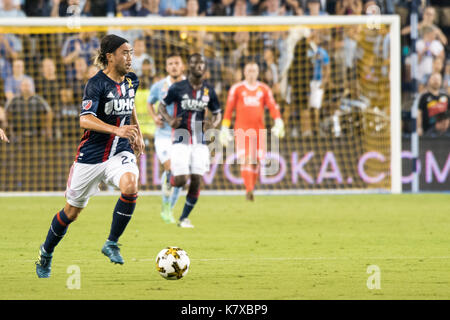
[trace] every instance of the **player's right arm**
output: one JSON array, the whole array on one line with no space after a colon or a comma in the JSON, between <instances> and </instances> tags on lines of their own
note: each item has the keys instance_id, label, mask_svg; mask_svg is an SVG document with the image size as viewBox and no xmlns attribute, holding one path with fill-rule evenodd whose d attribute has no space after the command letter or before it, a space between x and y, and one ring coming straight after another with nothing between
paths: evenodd
<instances>
[{"instance_id":1,"label":"player's right arm","mask_svg":"<svg viewBox=\"0 0 450 320\"><path fill-rule=\"evenodd\" d=\"M155 84L151 87L149 96L147 102L147 109L154 121L157 126L162 127L163 123L161 116L155 111L155 106L158 101L158 92L159 90L157 84Z\"/></svg>"},{"instance_id":2,"label":"player's right arm","mask_svg":"<svg viewBox=\"0 0 450 320\"><path fill-rule=\"evenodd\" d=\"M230 124L231 126L231 121L232 115L236 106L236 89L237 85L233 85L230 89L228 95L224 113L220 135L220 140L222 144L222 145L226 145L232 140L232 136L229 130Z\"/></svg>"},{"instance_id":3,"label":"player's right arm","mask_svg":"<svg viewBox=\"0 0 450 320\"><path fill-rule=\"evenodd\" d=\"M88 114L80 116L80 127L83 129L95 131L97 132L116 135L122 138L126 138L134 141L138 136L138 125L126 125L119 127L114 126L106 123L99 119L93 114Z\"/></svg>"},{"instance_id":4,"label":"player's right arm","mask_svg":"<svg viewBox=\"0 0 450 320\"><path fill-rule=\"evenodd\" d=\"M89 80L85 87L82 105L82 109L80 115L80 127L83 129L95 131L97 132L116 135L122 138L130 139L130 141L134 141L138 137L139 131L137 125L126 125L119 127L109 124L101 120L97 116L97 110L99 105L99 101L102 93L101 86L95 81Z\"/></svg>"}]
</instances>

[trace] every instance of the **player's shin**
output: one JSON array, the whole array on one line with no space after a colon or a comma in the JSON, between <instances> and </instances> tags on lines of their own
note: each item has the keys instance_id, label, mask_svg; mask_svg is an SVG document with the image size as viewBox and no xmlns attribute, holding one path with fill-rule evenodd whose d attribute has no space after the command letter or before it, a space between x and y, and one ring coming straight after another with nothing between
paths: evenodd
<instances>
[{"instance_id":1,"label":"player's shin","mask_svg":"<svg viewBox=\"0 0 450 320\"><path fill-rule=\"evenodd\" d=\"M184 188L182 187L173 187L173 191L171 195L169 200L170 202L171 209L173 209L179 197L180 191Z\"/></svg>"},{"instance_id":2,"label":"player's shin","mask_svg":"<svg viewBox=\"0 0 450 320\"><path fill-rule=\"evenodd\" d=\"M119 238L122 234L131 218L135 208L136 204L137 197L137 193L133 194L122 194L117 202L114 210L110 233L108 239L110 241L117 242Z\"/></svg>"},{"instance_id":3,"label":"player's shin","mask_svg":"<svg viewBox=\"0 0 450 320\"><path fill-rule=\"evenodd\" d=\"M49 254L53 253L54 249L66 233L69 225L72 221L66 215L63 209L55 215L52 221L45 241L43 247L45 251Z\"/></svg>"},{"instance_id":4,"label":"player's shin","mask_svg":"<svg viewBox=\"0 0 450 320\"><path fill-rule=\"evenodd\" d=\"M246 187L246 192L250 192L253 191L255 178L253 169L251 165L242 165L241 168L241 175L244 183L245 189Z\"/></svg>"},{"instance_id":5,"label":"player's shin","mask_svg":"<svg viewBox=\"0 0 450 320\"><path fill-rule=\"evenodd\" d=\"M199 195L200 191L199 189L194 191L189 190L189 191L186 197L186 201L181 215L179 221L181 221L189 217L190 214L194 207L197 202Z\"/></svg>"}]
</instances>

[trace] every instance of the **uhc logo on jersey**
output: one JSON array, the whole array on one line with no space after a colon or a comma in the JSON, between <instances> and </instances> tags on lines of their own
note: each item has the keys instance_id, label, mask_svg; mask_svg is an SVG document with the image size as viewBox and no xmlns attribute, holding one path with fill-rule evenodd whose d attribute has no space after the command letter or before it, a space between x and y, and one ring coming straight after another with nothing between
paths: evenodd
<instances>
[{"instance_id":1,"label":"uhc logo on jersey","mask_svg":"<svg viewBox=\"0 0 450 320\"><path fill-rule=\"evenodd\" d=\"M105 104L105 114L108 115L131 115L135 105L134 100L134 98L123 98L121 99L114 99L106 103Z\"/></svg>"},{"instance_id":2,"label":"uhc logo on jersey","mask_svg":"<svg viewBox=\"0 0 450 320\"><path fill-rule=\"evenodd\" d=\"M202 101L195 99L190 99L186 93L182 98L181 105L182 109L187 110L198 111L202 111L207 107L208 103L209 102Z\"/></svg>"}]
</instances>

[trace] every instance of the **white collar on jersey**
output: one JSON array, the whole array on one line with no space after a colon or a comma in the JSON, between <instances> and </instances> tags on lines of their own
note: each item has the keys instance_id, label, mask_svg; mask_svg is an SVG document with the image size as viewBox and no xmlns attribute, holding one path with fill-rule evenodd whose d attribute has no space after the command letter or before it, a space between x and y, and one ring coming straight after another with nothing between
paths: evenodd
<instances>
[{"instance_id":1,"label":"white collar on jersey","mask_svg":"<svg viewBox=\"0 0 450 320\"><path fill-rule=\"evenodd\" d=\"M254 86L253 84L253 86L249 84L245 79L243 82L243 83L245 87L249 90L253 90L252 91L257 89L260 83L258 80L255 84Z\"/></svg>"}]
</instances>

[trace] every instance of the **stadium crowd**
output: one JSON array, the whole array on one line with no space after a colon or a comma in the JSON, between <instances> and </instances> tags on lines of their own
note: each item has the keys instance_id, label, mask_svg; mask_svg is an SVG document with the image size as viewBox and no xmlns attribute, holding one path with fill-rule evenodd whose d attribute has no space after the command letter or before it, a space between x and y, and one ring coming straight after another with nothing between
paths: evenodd
<instances>
[{"instance_id":1,"label":"stadium crowd","mask_svg":"<svg viewBox=\"0 0 450 320\"><path fill-rule=\"evenodd\" d=\"M70 133L70 126L77 114L77 105L81 99L86 81L99 70L92 64L92 57L99 46L100 35L94 32L81 32L72 34L0 34L0 127L8 127L8 111L31 110L40 114L36 118L46 121L53 117L54 124L54 138ZM411 72L411 54L409 21L411 0L164 0L41 0L37 1L21 0L0 0L0 17L64 17L75 15L98 17L145 16L257 16L322 15L399 14L401 18L402 34L402 79L403 113L408 116L414 99ZM450 61L448 37L450 26L450 0L422 0L420 8L419 38L415 48L418 54L418 65L417 80L419 93L427 95L427 101L421 101L422 116L419 125L420 134L426 135L428 130L436 137L436 122L439 128L447 128L441 135L450 135L448 127L449 118L448 97L450 93ZM223 97L231 85L240 79L241 73L234 71L241 69L246 60L254 60L262 66L262 80L272 87L276 97L286 98L282 88L283 74L292 74L292 62L289 68L285 47L279 40L264 35L259 40L263 48L263 54L255 54L250 47L255 46L252 32L225 33L220 39L201 32L182 32L176 36L190 43L190 51L203 50L205 45L213 47L220 43L223 52L221 57L214 53L204 52L208 62L208 76ZM345 88L338 86L351 85L352 77L339 81L339 65L347 65L346 75L352 69L358 49L350 30L342 35L339 30L330 36L320 32L313 32L308 43L314 42L325 48L332 46L342 55L332 55L323 48L312 67L319 70L310 76L329 87L328 91L344 92ZM151 30L130 30L125 35L133 45L135 53L133 68L145 84L141 89L148 90L149 86L164 75L164 50L154 50L167 47L167 32L163 36ZM389 40L385 32L380 32L381 37L374 41L373 54L365 58L384 62L389 60ZM387 76L386 67L381 66L381 71L374 71L363 63L365 81L374 83ZM301 116L292 110L286 117L300 121ZM293 94L288 101L302 105L302 101L297 101ZM299 96L309 94L309 85L307 91L297 90ZM42 130L41 134L51 139L49 130ZM29 103L32 96L37 96L38 103ZM431 106L434 111L428 115L423 115ZM109 30L119 34L125 32L120 30ZM329 92L327 97L331 102L333 94ZM51 108L54 117L47 116ZM404 133L408 134L408 126L404 126ZM439 124L445 119L445 127ZM338 42L342 44L342 48L338 49ZM329 62L332 68L330 77Z\"/></svg>"}]
</instances>

